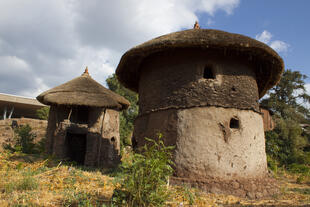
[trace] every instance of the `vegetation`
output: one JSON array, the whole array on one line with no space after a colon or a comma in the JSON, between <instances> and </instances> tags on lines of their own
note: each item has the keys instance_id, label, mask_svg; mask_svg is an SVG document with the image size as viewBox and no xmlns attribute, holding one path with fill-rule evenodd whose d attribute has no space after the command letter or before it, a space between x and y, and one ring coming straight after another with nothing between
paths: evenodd
<instances>
[{"instance_id":1,"label":"vegetation","mask_svg":"<svg viewBox=\"0 0 310 207\"><path fill-rule=\"evenodd\" d=\"M130 103L130 107L126 110L121 112L120 117L120 130L121 148L125 147L123 146L131 145L131 137L133 132L134 122L135 119L138 114L138 94L126 88L119 83L115 74L111 75L106 81L109 88L109 89L122 96L126 98Z\"/></svg>"},{"instance_id":2,"label":"vegetation","mask_svg":"<svg viewBox=\"0 0 310 207\"><path fill-rule=\"evenodd\" d=\"M29 154L38 152L35 145L34 140L36 137L36 135L30 131L32 131L32 129L31 128L28 124L24 126L16 127L14 130L14 134L15 134L13 142L15 144L10 143L6 143L3 145L4 149L7 149L14 152L16 151Z\"/></svg>"},{"instance_id":3,"label":"vegetation","mask_svg":"<svg viewBox=\"0 0 310 207\"><path fill-rule=\"evenodd\" d=\"M273 111L274 115L273 118L276 124L275 130L266 132L266 150L268 158L268 165L274 170L282 166L293 172L297 172L296 169L309 168L310 160L310 153L309 149L310 143L310 135L306 128L301 127L310 124L310 111L308 107L310 103L310 97L306 92L304 80L308 77L297 71L287 70L283 74L280 83L269 92L269 97L262 100L261 104Z\"/></svg>"},{"instance_id":4,"label":"vegetation","mask_svg":"<svg viewBox=\"0 0 310 207\"><path fill-rule=\"evenodd\" d=\"M167 184L169 178L172 174L173 170L171 166L173 164L171 160L172 152L173 147L164 145L161 134L157 142L151 139L146 139L149 143L142 148L140 153L132 153L122 164L120 173L118 174L117 187L114 191L113 199L113 204L117 206L135 207L162 206L166 203L169 195Z\"/></svg>"},{"instance_id":5,"label":"vegetation","mask_svg":"<svg viewBox=\"0 0 310 207\"><path fill-rule=\"evenodd\" d=\"M0 153L0 206L6 207L17 206L33 206L56 207L70 206L85 207L101 207L118 206L112 203L112 197L115 186L119 189L114 183L113 178L102 171L102 170L83 167L77 167L70 164L64 164L58 160L48 159L42 156L29 155L18 152L12 153L7 151ZM167 186L170 194L164 206L173 207L188 206L201 207L210 206L214 207L225 206L304 206L310 203L310 198L309 189L310 180L304 179L299 183L295 180L299 177L293 174L287 174L281 167L278 172L283 174L283 182L284 184L282 193L273 199L255 200L249 200L232 196L212 194L207 194L198 189L181 186Z\"/></svg>"},{"instance_id":6,"label":"vegetation","mask_svg":"<svg viewBox=\"0 0 310 207\"><path fill-rule=\"evenodd\" d=\"M46 106L42 108L37 110L36 113L37 117L42 120L48 120L49 113L50 107Z\"/></svg>"}]
</instances>

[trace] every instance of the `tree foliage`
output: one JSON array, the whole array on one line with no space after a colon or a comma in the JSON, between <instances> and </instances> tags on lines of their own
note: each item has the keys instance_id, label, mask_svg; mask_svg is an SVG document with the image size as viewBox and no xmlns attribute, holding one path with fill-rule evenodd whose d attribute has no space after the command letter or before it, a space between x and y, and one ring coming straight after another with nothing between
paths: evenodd
<instances>
[{"instance_id":1,"label":"tree foliage","mask_svg":"<svg viewBox=\"0 0 310 207\"><path fill-rule=\"evenodd\" d=\"M310 110L306 106L310 104L310 96L306 92L305 83L305 79L307 79L307 76L302 74L298 71L293 71L288 68L283 74L279 83L271 89L268 94L270 96L262 101L261 104L267 107L283 118L285 119L290 118L295 120L299 122L309 122L310 118Z\"/></svg>"},{"instance_id":2,"label":"tree foliage","mask_svg":"<svg viewBox=\"0 0 310 207\"><path fill-rule=\"evenodd\" d=\"M120 133L121 145L122 147L131 144L131 138L134 126L134 121L136 117L138 114L138 94L126 88L119 83L115 74L111 75L106 81L109 88L109 89L122 96L126 98L130 103L130 107L126 110L125 110L120 113Z\"/></svg>"},{"instance_id":3,"label":"tree foliage","mask_svg":"<svg viewBox=\"0 0 310 207\"><path fill-rule=\"evenodd\" d=\"M50 107L46 106L45 107L41 107L43 108L37 110L36 113L37 117L42 120L48 120L49 113Z\"/></svg>"},{"instance_id":4,"label":"tree foliage","mask_svg":"<svg viewBox=\"0 0 310 207\"><path fill-rule=\"evenodd\" d=\"M287 166L294 163L305 164L309 163L310 159L310 154L305 150L310 144L309 133L302 128L301 124L306 124L310 123L310 111L307 106L310 104L310 96L306 93L305 82L306 76L302 74L298 71L286 70L283 74L279 84L272 88L268 94L269 96L261 101L261 105L268 108L274 112L273 120L274 118L276 125L275 130L266 133L266 150L267 154L270 158L276 160L281 165Z\"/></svg>"}]
</instances>

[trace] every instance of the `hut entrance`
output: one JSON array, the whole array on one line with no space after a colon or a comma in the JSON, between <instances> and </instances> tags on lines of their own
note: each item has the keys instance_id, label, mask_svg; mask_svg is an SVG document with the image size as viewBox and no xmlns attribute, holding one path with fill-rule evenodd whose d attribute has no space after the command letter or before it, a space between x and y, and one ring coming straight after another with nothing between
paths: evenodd
<instances>
[{"instance_id":1,"label":"hut entrance","mask_svg":"<svg viewBox=\"0 0 310 207\"><path fill-rule=\"evenodd\" d=\"M79 134L67 132L66 139L67 157L68 157L70 161L74 161L78 163L77 164L83 165L84 163L86 151L86 134Z\"/></svg>"}]
</instances>

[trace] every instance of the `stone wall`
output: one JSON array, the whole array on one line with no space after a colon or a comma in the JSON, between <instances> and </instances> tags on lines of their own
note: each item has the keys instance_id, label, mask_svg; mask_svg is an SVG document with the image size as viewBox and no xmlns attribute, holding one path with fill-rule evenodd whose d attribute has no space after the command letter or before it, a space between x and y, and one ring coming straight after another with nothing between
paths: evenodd
<instances>
[{"instance_id":1,"label":"stone wall","mask_svg":"<svg viewBox=\"0 0 310 207\"><path fill-rule=\"evenodd\" d=\"M16 122L18 126L24 126L28 124L32 129L32 132L36 134L36 138L35 140L36 142L40 140L46 136L47 122L46 120L42 120L27 118L14 118L12 119L0 120L0 151L2 151L3 150L2 145L5 142L9 139L12 139L14 136L14 131L12 127L12 122Z\"/></svg>"}]
</instances>

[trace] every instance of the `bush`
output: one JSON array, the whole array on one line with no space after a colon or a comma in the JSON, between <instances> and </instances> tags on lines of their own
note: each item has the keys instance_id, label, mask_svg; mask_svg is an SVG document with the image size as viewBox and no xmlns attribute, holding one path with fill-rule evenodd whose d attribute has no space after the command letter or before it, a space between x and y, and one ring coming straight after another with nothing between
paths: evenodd
<instances>
[{"instance_id":1,"label":"bush","mask_svg":"<svg viewBox=\"0 0 310 207\"><path fill-rule=\"evenodd\" d=\"M36 113L37 117L42 120L48 120L49 113L50 107L46 106L42 108L37 110Z\"/></svg>"},{"instance_id":2,"label":"bush","mask_svg":"<svg viewBox=\"0 0 310 207\"><path fill-rule=\"evenodd\" d=\"M15 128L14 131L15 136L14 139L14 143L13 147L11 143L5 144L3 145L4 149L6 149L15 152L21 152L29 154L31 153L35 153L39 152L35 149L36 145L35 146L34 140L36 137L36 135L35 134L30 131L32 131L31 127L27 124L27 125Z\"/></svg>"},{"instance_id":3,"label":"bush","mask_svg":"<svg viewBox=\"0 0 310 207\"><path fill-rule=\"evenodd\" d=\"M268 155L267 156L267 161L269 169L273 171L275 173L279 172L278 171L278 162L274 159Z\"/></svg>"},{"instance_id":4,"label":"bush","mask_svg":"<svg viewBox=\"0 0 310 207\"><path fill-rule=\"evenodd\" d=\"M173 170L171 166L172 164L171 158L172 154L172 150L174 147L164 145L161 134L157 141L145 138L149 143L142 148L140 153L135 153L131 155L121 164L120 171L116 179L118 182L114 191L112 199L113 205L118 206L136 207L159 206L163 206L169 195L167 188L167 184L169 176L172 175Z\"/></svg>"},{"instance_id":5,"label":"bush","mask_svg":"<svg viewBox=\"0 0 310 207\"><path fill-rule=\"evenodd\" d=\"M309 174L310 176L310 167L307 166L302 164L292 163L294 164L289 165L288 168L289 171L295 173L297 173L306 174L304 175Z\"/></svg>"},{"instance_id":6,"label":"bush","mask_svg":"<svg viewBox=\"0 0 310 207\"><path fill-rule=\"evenodd\" d=\"M307 164L308 158L307 154L302 150L307 144L307 137L302 136L302 130L299 124L295 121L291 119L285 119L274 117L276 124L276 128L272 131L266 132L266 152L270 157L278 162L280 166L287 166L293 163Z\"/></svg>"}]
</instances>

